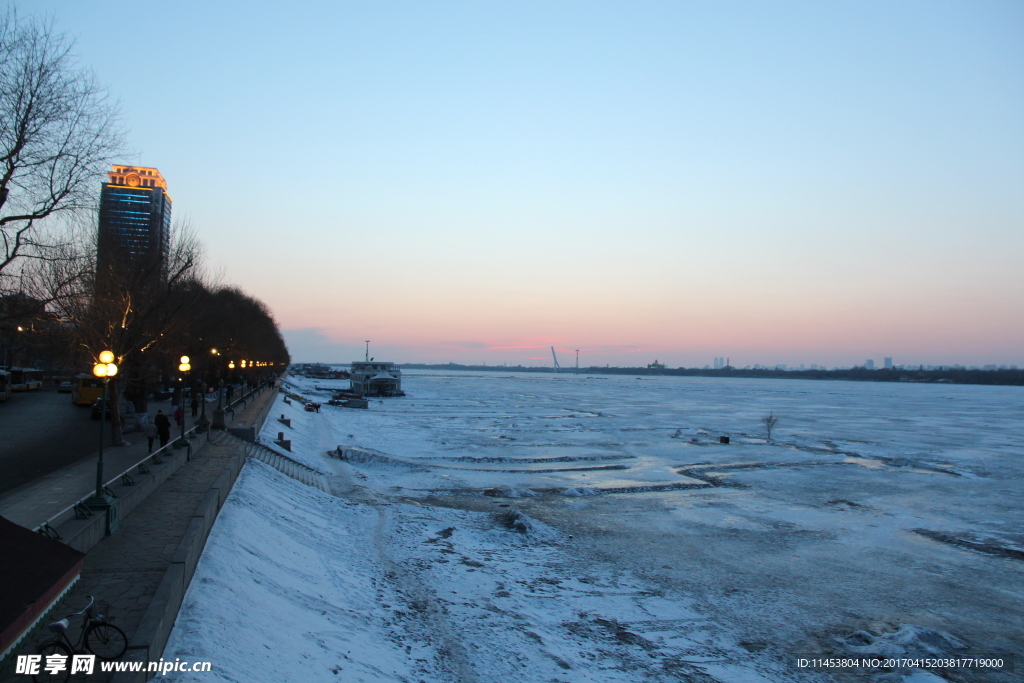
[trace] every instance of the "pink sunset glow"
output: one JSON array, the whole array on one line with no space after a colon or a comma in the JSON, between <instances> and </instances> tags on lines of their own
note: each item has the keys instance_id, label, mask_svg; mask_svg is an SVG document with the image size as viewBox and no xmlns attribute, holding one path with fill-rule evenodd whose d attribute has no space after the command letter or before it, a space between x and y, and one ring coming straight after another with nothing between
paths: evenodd
<instances>
[{"instance_id":1,"label":"pink sunset glow","mask_svg":"<svg viewBox=\"0 0 1024 683\"><path fill-rule=\"evenodd\" d=\"M584 11L572 3L459 6L408 5L403 13L339 3L292 13L250 12L244 32L217 30L239 20L234 8L213 4L202 22L160 5L134 5L132 9L40 1L80 35L76 50L131 111L133 146L167 177L177 216L189 215L207 247L212 267L269 304L285 330L295 360L345 362L362 356L365 338L391 361L547 364L550 346L585 363L703 365L723 355L736 364L814 363L845 366L890 356L905 364L1024 364L1024 89L1024 14L1019 3L806 3L736 7L718 3L610 3ZM114 43L125 54L146 54L160 89L108 58ZM303 40L280 41L281 30ZM190 97L165 97L163 87Z\"/></svg>"}]
</instances>

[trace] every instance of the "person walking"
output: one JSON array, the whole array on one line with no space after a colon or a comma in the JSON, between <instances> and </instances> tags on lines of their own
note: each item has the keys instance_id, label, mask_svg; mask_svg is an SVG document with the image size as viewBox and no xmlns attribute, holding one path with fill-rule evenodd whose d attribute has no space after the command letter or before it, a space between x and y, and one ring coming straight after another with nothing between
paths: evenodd
<instances>
[{"instance_id":1,"label":"person walking","mask_svg":"<svg viewBox=\"0 0 1024 683\"><path fill-rule=\"evenodd\" d=\"M179 427L183 426L185 420L183 407L180 404L173 413L176 425Z\"/></svg>"},{"instance_id":2,"label":"person walking","mask_svg":"<svg viewBox=\"0 0 1024 683\"><path fill-rule=\"evenodd\" d=\"M192 417L196 417L198 413L199 405L199 400L197 396L193 395L191 402Z\"/></svg>"},{"instance_id":3,"label":"person walking","mask_svg":"<svg viewBox=\"0 0 1024 683\"><path fill-rule=\"evenodd\" d=\"M154 441L158 435L158 430L156 424L147 420L145 427L145 434L148 440L148 453L152 453Z\"/></svg>"},{"instance_id":4,"label":"person walking","mask_svg":"<svg viewBox=\"0 0 1024 683\"><path fill-rule=\"evenodd\" d=\"M155 424L157 429L161 448L165 446L168 442L170 437L170 421L168 417L162 413L162 410L158 410L158 412L154 419Z\"/></svg>"}]
</instances>

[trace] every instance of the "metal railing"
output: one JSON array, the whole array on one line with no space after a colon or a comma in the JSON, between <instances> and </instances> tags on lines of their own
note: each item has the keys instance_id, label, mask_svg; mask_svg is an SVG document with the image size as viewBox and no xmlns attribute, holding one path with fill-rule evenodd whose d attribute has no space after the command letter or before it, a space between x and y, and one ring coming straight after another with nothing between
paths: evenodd
<instances>
[{"instance_id":1,"label":"metal railing","mask_svg":"<svg viewBox=\"0 0 1024 683\"><path fill-rule=\"evenodd\" d=\"M252 389L239 398L232 401L223 409L225 413L230 412L233 420L236 408L241 404L242 409L247 407L252 400L266 389L273 387L270 385L264 384Z\"/></svg>"},{"instance_id":2,"label":"metal railing","mask_svg":"<svg viewBox=\"0 0 1024 683\"><path fill-rule=\"evenodd\" d=\"M157 465L164 464L164 460L161 456L170 459L177 455L173 451L175 442L172 441L146 456L125 470L106 481L103 487L105 494L117 498L110 486L119 482L124 485L129 486L136 485L132 473L143 474L150 474L150 465ZM36 526L33 530L50 537L60 539L59 534L54 527L65 516L73 510L73 519L85 519L93 516L94 512L85 505L85 501L94 497L96 491L92 491ZM195 439L205 434L208 442L209 436L209 430L198 431L201 427L195 426L184 434L187 439ZM191 460L193 444L189 443L187 447L186 461Z\"/></svg>"},{"instance_id":3,"label":"metal railing","mask_svg":"<svg viewBox=\"0 0 1024 683\"><path fill-rule=\"evenodd\" d=\"M143 475L150 473L150 465L160 465L164 463L164 458L170 459L176 455L173 451L175 441L171 441L111 478L104 485L104 490L108 495L117 498L109 486L119 482L126 486L135 486L133 474ZM82 519L91 518L95 513L84 503L95 495L95 491L91 491L89 494L72 503L32 529L37 532L52 538L60 539L60 535L54 527L67 519ZM271 385L265 384L252 389L239 398L233 401L225 408L225 412L230 411L234 420L234 410L241 404L244 408L257 396ZM185 438L194 440L204 435L208 442L210 430L200 425L196 425L185 433ZM191 460L194 444L190 442L187 448L186 461Z\"/></svg>"}]
</instances>

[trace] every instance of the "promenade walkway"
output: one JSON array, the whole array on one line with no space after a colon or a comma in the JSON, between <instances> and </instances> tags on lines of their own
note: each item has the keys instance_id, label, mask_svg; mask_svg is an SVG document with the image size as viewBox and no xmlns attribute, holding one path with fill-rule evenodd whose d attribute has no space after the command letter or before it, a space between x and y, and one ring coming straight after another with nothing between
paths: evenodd
<instances>
[{"instance_id":1,"label":"promenade walkway","mask_svg":"<svg viewBox=\"0 0 1024 683\"><path fill-rule=\"evenodd\" d=\"M94 491L98 451L94 451L90 456L0 495L0 515L15 523L30 529L34 528L62 510ZM142 430L124 432L125 446L105 446L104 451L104 479L108 480L127 470L144 458L148 451L148 441ZM157 403L151 403L149 407L149 419L153 419L159 410L172 419L171 440L175 440L180 435L180 427L174 424L171 415L175 409L168 401ZM193 418L187 408L185 423L186 431L192 429L201 416ZM207 419L211 421L217 404L216 399L207 401L206 412ZM243 412L239 412L234 421L228 420L230 426L243 426L244 420ZM98 440L99 421L94 424ZM158 440L153 449L159 447ZM108 422L106 429L111 429Z\"/></svg>"},{"instance_id":2,"label":"promenade walkway","mask_svg":"<svg viewBox=\"0 0 1024 683\"><path fill-rule=\"evenodd\" d=\"M223 432L213 432L208 444L183 465L121 522L117 532L101 541L87 553L80 579L56 609L55 618L79 609L87 603L89 595L95 596L98 603L107 603L112 620L127 633L130 644L200 504L217 478L232 459L244 453L244 443ZM278 392L271 391L260 394L249 406L238 412L229 427L253 426L264 414ZM25 681L26 677L13 674L13 656L5 661L0 676L0 682ZM20 653L31 653L51 635L44 631L22 645ZM77 675L71 679L96 683L110 680L111 675ZM70 635L77 638L78 624L73 624Z\"/></svg>"}]
</instances>

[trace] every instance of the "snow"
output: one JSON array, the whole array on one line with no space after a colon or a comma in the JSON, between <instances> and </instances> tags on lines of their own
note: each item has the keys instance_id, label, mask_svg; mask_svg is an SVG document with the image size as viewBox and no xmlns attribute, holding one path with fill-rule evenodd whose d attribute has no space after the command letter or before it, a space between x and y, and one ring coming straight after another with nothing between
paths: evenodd
<instances>
[{"instance_id":1,"label":"snow","mask_svg":"<svg viewBox=\"0 0 1024 683\"><path fill-rule=\"evenodd\" d=\"M736 681L846 680L842 674L793 669L796 656L850 656L857 652L902 653L1021 652L1024 615L1024 514L1017 503L1024 469L1024 392L1019 388L833 382L405 371L406 397L371 401L369 411L324 406L319 414L277 400L270 416L291 418L291 429L269 419L260 438L268 444L283 430L296 460L330 475L331 495L308 487L258 462L248 462L213 530L164 656L211 660L215 671L193 680L540 681ZM291 377L291 390L321 402L314 382ZM876 673L906 681L935 680L929 671ZM770 411L781 418L769 443L758 420ZM970 680L1015 680L993 672Z\"/></svg>"}]
</instances>

